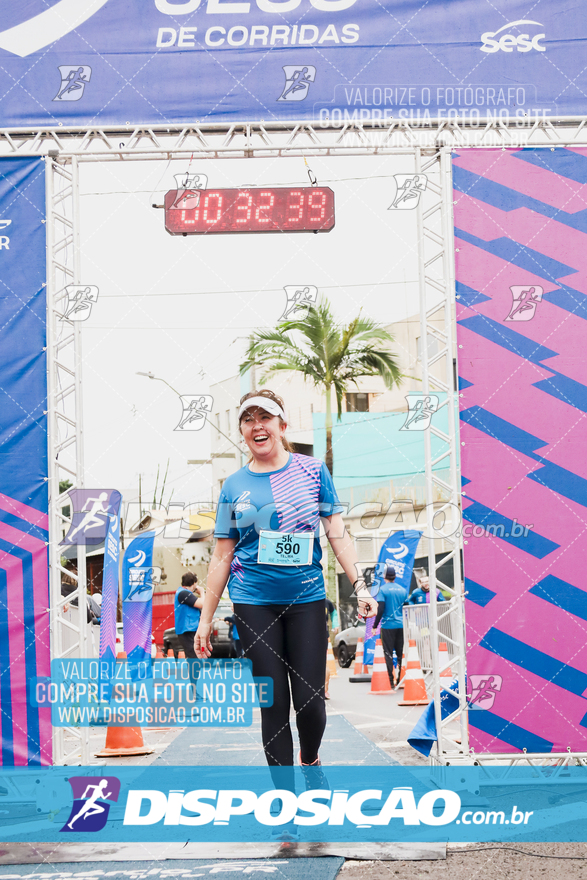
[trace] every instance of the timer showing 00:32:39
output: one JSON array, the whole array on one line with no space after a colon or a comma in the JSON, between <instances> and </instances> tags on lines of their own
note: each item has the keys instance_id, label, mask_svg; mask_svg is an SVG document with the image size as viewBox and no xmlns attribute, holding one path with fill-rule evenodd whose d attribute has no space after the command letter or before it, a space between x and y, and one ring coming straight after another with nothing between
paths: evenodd
<instances>
[{"instance_id":1,"label":"timer showing 00:32:39","mask_svg":"<svg viewBox=\"0 0 587 880\"><path fill-rule=\"evenodd\" d=\"M280 188L189 190L171 190L165 194L165 228L172 235L269 232L330 232L334 226L334 192L328 187L304 187Z\"/></svg>"}]
</instances>

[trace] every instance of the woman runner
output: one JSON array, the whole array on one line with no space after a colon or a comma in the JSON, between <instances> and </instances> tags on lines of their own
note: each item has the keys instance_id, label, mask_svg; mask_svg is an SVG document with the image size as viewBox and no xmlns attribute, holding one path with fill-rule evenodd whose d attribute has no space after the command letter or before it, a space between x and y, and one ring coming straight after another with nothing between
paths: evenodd
<instances>
[{"instance_id":1,"label":"woman runner","mask_svg":"<svg viewBox=\"0 0 587 880\"><path fill-rule=\"evenodd\" d=\"M195 644L197 657L211 656L210 634L215 611L227 581L245 657L251 658L254 677L267 676L273 678L273 705L261 709L264 752L269 766L293 766L293 741L289 720L291 687L300 745L297 761L303 767L320 765L319 750L326 723L324 693L327 641L325 624L325 591L318 526L322 522L336 557L355 588L361 616L375 616L378 607L361 578L357 579L358 563L354 545L345 528L331 476L322 460L294 453L285 437L286 423L283 400L267 388L244 395L239 411L239 429L252 455L247 465L226 479L219 499L215 529L216 547L209 568L206 593Z\"/></svg>"}]
</instances>

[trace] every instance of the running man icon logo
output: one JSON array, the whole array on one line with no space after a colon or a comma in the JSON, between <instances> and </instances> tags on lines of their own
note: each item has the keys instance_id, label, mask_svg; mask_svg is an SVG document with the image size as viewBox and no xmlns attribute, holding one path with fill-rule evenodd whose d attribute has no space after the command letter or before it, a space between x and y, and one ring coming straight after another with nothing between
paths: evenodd
<instances>
[{"instance_id":1,"label":"running man icon logo","mask_svg":"<svg viewBox=\"0 0 587 880\"><path fill-rule=\"evenodd\" d=\"M174 175L176 186L176 197L169 209L178 209L187 210L199 207L201 192L206 190L208 179L207 174L185 172L183 173Z\"/></svg>"},{"instance_id":2,"label":"running man icon logo","mask_svg":"<svg viewBox=\"0 0 587 880\"><path fill-rule=\"evenodd\" d=\"M477 674L472 674L468 677L471 688L469 699L469 705L478 708L487 710L492 708L497 694L502 689L503 679L501 675Z\"/></svg>"},{"instance_id":3,"label":"running man icon logo","mask_svg":"<svg viewBox=\"0 0 587 880\"><path fill-rule=\"evenodd\" d=\"M286 65L282 67L286 81L282 92L277 101L302 101L307 97L310 85L315 81L316 73L316 68L310 65L301 67L294 65Z\"/></svg>"},{"instance_id":4,"label":"running man icon logo","mask_svg":"<svg viewBox=\"0 0 587 880\"><path fill-rule=\"evenodd\" d=\"M84 93L85 87L90 81L92 73L91 67L84 65L63 65L58 67L61 78L61 85L53 101L76 101L80 100Z\"/></svg>"},{"instance_id":5,"label":"running man icon logo","mask_svg":"<svg viewBox=\"0 0 587 880\"><path fill-rule=\"evenodd\" d=\"M67 299L62 320L77 321L83 321L88 319L91 313L92 305L98 300L99 290L97 286L75 285L70 285L66 287Z\"/></svg>"},{"instance_id":6,"label":"running man icon logo","mask_svg":"<svg viewBox=\"0 0 587 880\"><path fill-rule=\"evenodd\" d=\"M69 491L73 513L69 531L60 543L62 545L96 545L105 540L111 519L116 519L121 500L121 494L116 490L85 489Z\"/></svg>"},{"instance_id":7,"label":"running man icon logo","mask_svg":"<svg viewBox=\"0 0 587 880\"><path fill-rule=\"evenodd\" d=\"M286 304L283 312L281 316L278 320L282 321L291 318L294 320L304 320L307 316L309 310L317 300L318 294L318 288L314 286L289 285L284 287L286 295Z\"/></svg>"},{"instance_id":8,"label":"running man icon logo","mask_svg":"<svg viewBox=\"0 0 587 880\"><path fill-rule=\"evenodd\" d=\"M70 815L66 823L59 831L64 832L95 832L104 828L107 821L111 802L118 802L121 784L119 778L107 776L88 777L83 776L81 777L69 777L74 799Z\"/></svg>"},{"instance_id":9,"label":"running man icon logo","mask_svg":"<svg viewBox=\"0 0 587 880\"><path fill-rule=\"evenodd\" d=\"M146 603L152 600L154 584L160 582L161 578L161 568L153 566L151 567L139 567L135 566L128 569L128 585L126 593L123 597L123 601L137 603Z\"/></svg>"},{"instance_id":10,"label":"running man icon logo","mask_svg":"<svg viewBox=\"0 0 587 880\"><path fill-rule=\"evenodd\" d=\"M388 210L410 210L416 208L419 202L421 195L427 188L428 180L426 174L395 174L394 178L396 185L396 194L393 201Z\"/></svg>"},{"instance_id":11,"label":"running man icon logo","mask_svg":"<svg viewBox=\"0 0 587 880\"><path fill-rule=\"evenodd\" d=\"M439 402L438 396L434 395L412 394L406 396L406 401L408 405L408 411L406 420L400 430L403 431L425 431L430 425L433 414L438 410Z\"/></svg>"},{"instance_id":12,"label":"running man icon logo","mask_svg":"<svg viewBox=\"0 0 587 880\"><path fill-rule=\"evenodd\" d=\"M206 421L206 415L212 411L213 403L213 397L209 395L182 395L180 398L182 405L182 415L178 424L173 431L198 431L202 429Z\"/></svg>"},{"instance_id":13,"label":"running man icon logo","mask_svg":"<svg viewBox=\"0 0 587 880\"><path fill-rule=\"evenodd\" d=\"M543 293L543 288L539 286L519 285L509 287L512 294L512 304L509 312L504 321L529 321L535 316L537 304L542 301Z\"/></svg>"}]
</instances>

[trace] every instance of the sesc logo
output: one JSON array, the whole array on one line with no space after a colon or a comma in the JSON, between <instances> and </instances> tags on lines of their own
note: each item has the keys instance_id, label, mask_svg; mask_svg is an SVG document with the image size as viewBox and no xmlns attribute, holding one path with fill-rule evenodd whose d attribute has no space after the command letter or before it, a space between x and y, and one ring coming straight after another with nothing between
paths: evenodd
<instances>
[{"instance_id":1,"label":"sesc logo","mask_svg":"<svg viewBox=\"0 0 587 880\"><path fill-rule=\"evenodd\" d=\"M515 34L502 32L510 28L518 30L520 26L531 25L541 28L545 26L537 22L529 20L519 20L504 25L498 30L494 32L487 32L481 35L482 45L479 50L488 53L495 53L499 51L510 53L514 51L514 47L520 52L526 53L534 49L540 52L546 51L546 47L540 45L540 41L545 39L545 33L541 33L537 34L532 37L528 34L524 33ZM502 36L498 39L493 39L502 33Z\"/></svg>"}]
</instances>

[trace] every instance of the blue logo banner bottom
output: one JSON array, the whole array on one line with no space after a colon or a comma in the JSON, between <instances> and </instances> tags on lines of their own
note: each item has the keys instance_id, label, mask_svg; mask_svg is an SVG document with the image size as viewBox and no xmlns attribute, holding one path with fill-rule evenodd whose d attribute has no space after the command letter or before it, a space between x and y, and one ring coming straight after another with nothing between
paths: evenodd
<instances>
[{"instance_id":1,"label":"blue logo banner bottom","mask_svg":"<svg viewBox=\"0 0 587 880\"><path fill-rule=\"evenodd\" d=\"M275 834L287 829L298 840L310 842L364 841L493 841L498 840L587 841L587 807L584 794L587 778L586 768L527 767L523 768L361 766L356 767L324 766L319 770L286 767L152 766L144 767L58 767L38 769L16 768L0 773L0 785L9 784L11 795L0 818L0 832L4 841L144 841L261 842L275 840Z\"/></svg>"}]
</instances>

